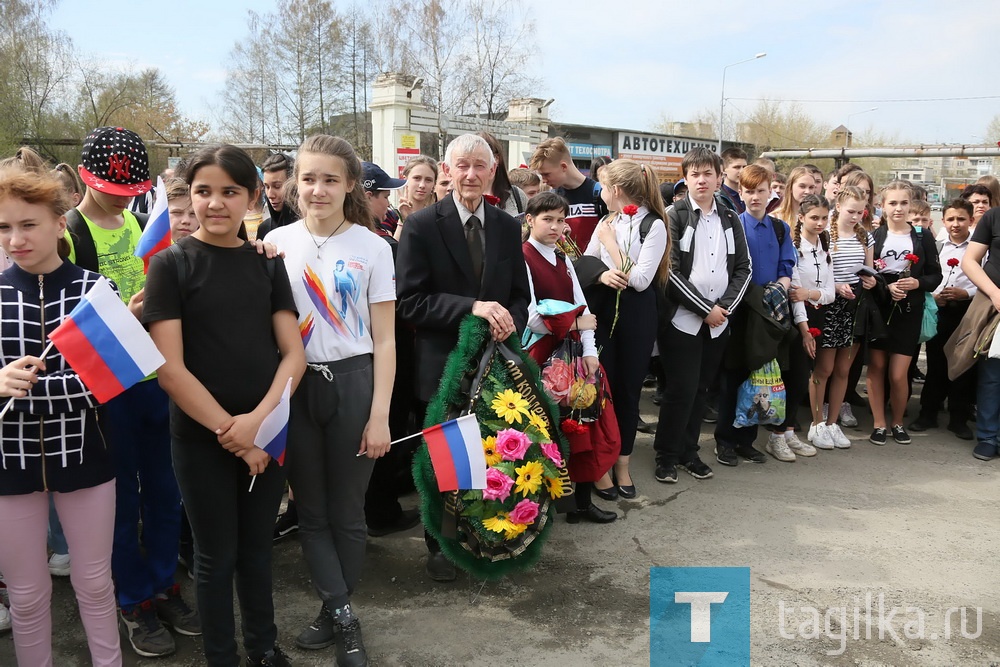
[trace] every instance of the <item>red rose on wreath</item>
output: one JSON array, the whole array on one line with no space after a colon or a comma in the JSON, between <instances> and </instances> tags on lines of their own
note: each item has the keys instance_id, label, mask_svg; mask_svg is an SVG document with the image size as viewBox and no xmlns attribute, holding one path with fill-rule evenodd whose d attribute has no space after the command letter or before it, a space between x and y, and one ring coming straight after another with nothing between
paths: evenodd
<instances>
[{"instance_id":1,"label":"red rose on wreath","mask_svg":"<svg viewBox=\"0 0 1000 667\"><path fill-rule=\"evenodd\" d=\"M561 359L556 358L551 360L550 364L542 371L542 379L544 388L551 398L558 403L562 403L569 394L573 379L573 372L571 366Z\"/></svg>"},{"instance_id":2,"label":"red rose on wreath","mask_svg":"<svg viewBox=\"0 0 1000 667\"><path fill-rule=\"evenodd\" d=\"M959 266L960 262L957 258L952 257L947 260L947 265L952 268Z\"/></svg>"},{"instance_id":3,"label":"red rose on wreath","mask_svg":"<svg viewBox=\"0 0 1000 667\"><path fill-rule=\"evenodd\" d=\"M638 211L638 206L631 204L623 207L622 210L622 214L630 217L635 215Z\"/></svg>"}]
</instances>

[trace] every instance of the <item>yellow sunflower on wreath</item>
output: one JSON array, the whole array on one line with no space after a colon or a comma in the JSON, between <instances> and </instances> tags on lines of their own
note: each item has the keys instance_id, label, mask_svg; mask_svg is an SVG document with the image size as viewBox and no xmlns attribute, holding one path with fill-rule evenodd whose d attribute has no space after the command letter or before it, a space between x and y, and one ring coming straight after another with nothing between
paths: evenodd
<instances>
[{"instance_id":1,"label":"yellow sunflower on wreath","mask_svg":"<svg viewBox=\"0 0 1000 667\"><path fill-rule=\"evenodd\" d=\"M522 424L522 416L529 416L528 403L519 393L509 389L506 389L496 395L491 404L491 407L499 417L506 420L508 424L512 424L516 421L518 424Z\"/></svg>"},{"instance_id":2,"label":"yellow sunflower on wreath","mask_svg":"<svg viewBox=\"0 0 1000 667\"><path fill-rule=\"evenodd\" d=\"M532 494L537 492L543 482L544 473L544 469L541 463L532 460L519 467L514 469L518 476L515 481L515 491L525 496Z\"/></svg>"}]
</instances>

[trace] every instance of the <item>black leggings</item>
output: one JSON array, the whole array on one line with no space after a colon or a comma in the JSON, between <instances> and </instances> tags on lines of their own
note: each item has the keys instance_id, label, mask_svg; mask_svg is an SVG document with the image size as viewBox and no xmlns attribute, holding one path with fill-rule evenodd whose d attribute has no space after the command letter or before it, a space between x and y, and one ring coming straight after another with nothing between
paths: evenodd
<instances>
[{"instance_id":1,"label":"black leggings","mask_svg":"<svg viewBox=\"0 0 1000 667\"><path fill-rule=\"evenodd\" d=\"M648 371L657 327L657 306L655 292L656 287L652 286L641 292L628 288L621 292L618 322L611 336L611 328L615 315L616 291L603 285L587 291L588 304L597 318L596 344L601 351L600 356L611 390L613 403L621 436L621 456L629 456L633 450L639 416L639 404L643 383Z\"/></svg>"}]
</instances>

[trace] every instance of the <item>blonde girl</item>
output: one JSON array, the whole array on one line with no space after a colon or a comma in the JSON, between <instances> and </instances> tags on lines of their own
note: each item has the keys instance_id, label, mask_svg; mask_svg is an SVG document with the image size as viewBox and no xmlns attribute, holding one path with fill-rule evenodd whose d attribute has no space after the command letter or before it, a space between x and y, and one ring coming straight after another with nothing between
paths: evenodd
<instances>
[{"instance_id":1,"label":"blonde girl","mask_svg":"<svg viewBox=\"0 0 1000 667\"><path fill-rule=\"evenodd\" d=\"M804 166L800 166L793 169L788 176L784 197L776 210L769 214L784 221L791 227L796 224L799 206L804 197L816 193L817 185L815 178L810 170Z\"/></svg>"},{"instance_id":2,"label":"blonde girl","mask_svg":"<svg viewBox=\"0 0 1000 667\"><path fill-rule=\"evenodd\" d=\"M584 254L600 258L608 269L601 274L600 283L586 289L587 301L597 318L596 343L602 350L600 358L610 385L622 440L621 453L613 469L614 476L610 486L606 477L597 483L600 496L610 500L619 495L632 499L637 493L629 472L629 457L633 450L639 416L639 400L657 330L657 303L654 283L665 286L669 267L669 238L664 222L666 216L657 181L651 167L628 159L618 159L601 169L601 197L612 213L599 224ZM648 233L641 239L642 221L648 216Z\"/></svg>"},{"instance_id":3,"label":"blonde girl","mask_svg":"<svg viewBox=\"0 0 1000 667\"><path fill-rule=\"evenodd\" d=\"M432 158L424 155L419 155L408 160L401 176L407 181L400 194L398 210L403 221L412 213L433 204L436 200L435 187L438 176L438 162ZM395 234L397 241L402 230L402 224L398 224Z\"/></svg>"},{"instance_id":4,"label":"blonde girl","mask_svg":"<svg viewBox=\"0 0 1000 667\"><path fill-rule=\"evenodd\" d=\"M918 232L908 223L911 194L907 182L896 180L882 188L883 212L881 223L874 233L874 266L881 278L879 305L883 320L887 323L888 336L872 342L867 376L868 392L875 427L869 441L877 445L885 445L890 425L892 438L899 444L910 444L910 437L901 424L909 395L908 372L913 352L917 349L923 314L925 293L934 291L942 277L936 246L932 235ZM892 423L887 423L885 411L885 379L887 369L889 377L889 393Z\"/></svg>"}]
</instances>

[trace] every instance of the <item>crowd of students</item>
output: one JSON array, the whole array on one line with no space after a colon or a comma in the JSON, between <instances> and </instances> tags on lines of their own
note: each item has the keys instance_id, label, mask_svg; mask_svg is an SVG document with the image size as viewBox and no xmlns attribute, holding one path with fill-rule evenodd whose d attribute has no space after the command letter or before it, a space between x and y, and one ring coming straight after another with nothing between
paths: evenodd
<instances>
[{"instance_id":1,"label":"crowd of students","mask_svg":"<svg viewBox=\"0 0 1000 667\"><path fill-rule=\"evenodd\" d=\"M809 164L780 175L768 159L749 164L743 151L695 149L683 157L681 182L661 184L651 166L627 159L596 159L589 176L577 169L562 138L539 143L528 164L507 171L501 144L490 135L464 135L451 143L443 163L424 156L412 159L398 179L358 157L346 140L323 135L307 138L294 158L273 154L258 168L244 150L229 145L191 154L165 184L173 245L144 265L134 252L147 217L129 208L151 188L145 145L129 129L104 127L86 137L78 171L61 164L51 171L29 148L0 163L0 239L7 268L0 276L0 393L11 405L0 426L0 561L11 609L0 606L0 626L12 623L18 663L51 666L51 573L71 576L94 665L121 665L120 635L140 657L166 656L175 651L173 632L201 636L208 665L240 665L233 599L235 581L247 665L290 665L277 640L271 581L271 541L297 530L321 611L295 639L302 649L335 648L338 665L367 665L361 625L351 601L363 569L366 539L416 527L418 512L400 507L410 458L390 441L417 430L462 314L486 318L496 338L554 336L538 309L545 298L582 307L569 335L579 338L581 368L605 381L617 426L594 441L586 466L569 466L578 491L569 522L612 523L618 515L592 502L639 494L631 471L642 390L651 371L656 377L655 480L675 484L680 469L703 481L714 474L699 454L702 421L715 421L715 459L724 466L816 456L818 450L850 449L859 376L865 364L874 445L911 443L904 420L928 306L937 306L936 330L928 339L926 383L912 431L933 429L946 402L951 433L976 443L972 454L983 461L995 458L1000 427L1000 359L987 359L949 380L949 340L977 302L990 315L1000 308L1000 187L994 178L944 205L942 230L933 230L925 191L904 181L890 181L876 193L872 178L853 164L825 176ZM111 281L167 360L158 372L101 407L56 349L41 357L47 336L102 274ZM789 409L757 450L757 425L736 426L739 392L751 373L774 358L780 365ZM289 385L293 393L286 467L253 444L258 429ZM437 581L454 579L454 569L428 535L428 573ZM193 575L197 611L187 604L174 580L178 559ZM453 259L477 286L458 284L443 267ZM288 477L289 508L276 520ZM808 405L809 425L796 421L800 404Z\"/></svg>"}]
</instances>

